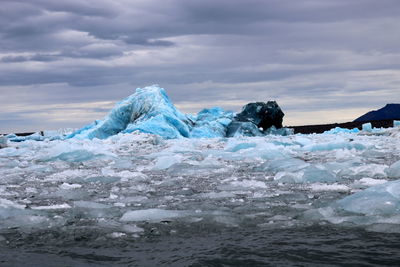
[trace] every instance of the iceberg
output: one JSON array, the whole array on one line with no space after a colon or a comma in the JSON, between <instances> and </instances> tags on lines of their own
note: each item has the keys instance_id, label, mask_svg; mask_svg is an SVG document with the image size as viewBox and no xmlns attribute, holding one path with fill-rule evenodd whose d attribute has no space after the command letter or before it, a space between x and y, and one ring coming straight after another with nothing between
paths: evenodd
<instances>
[{"instance_id":1,"label":"iceberg","mask_svg":"<svg viewBox=\"0 0 400 267\"><path fill-rule=\"evenodd\" d=\"M168 139L185 137L189 137L189 134L192 122L186 116L176 109L167 95L164 89L154 85L143 88L137 88L135 93L116 104L116 105L103 120L95 122L71 134L68 138L89 139L97 138L104 139L119 133L131 133L135 131L140 131L146 133L156 134Z\"/></svg>"},{"instance_id":2,"label":"iceberg","mask_svg":"<svg viewBox=\"0 0 400 267\"><path fill-rule=\"evenodd\" d=\"M175 107L170 99L167 95L165 90L157 85L153 85L143 88L137 88L135 93L116 104L116 105L103 120L97 120L90 124L68 135L66 138L87 139L105 139L111 136L121 133L131 133L136 131L158 135L165 139L194 138L214 138L248 136L264 136L269 134L286 135L294 134L291 130L282 127L282 119L284 115L275 101L270 101L266 103L257 102L248 104L243 108L242 112L236 115L230 111L226 111L219 107L210 108L201 110L197 115L183 114Z\"/></svg>"}]
</instances>

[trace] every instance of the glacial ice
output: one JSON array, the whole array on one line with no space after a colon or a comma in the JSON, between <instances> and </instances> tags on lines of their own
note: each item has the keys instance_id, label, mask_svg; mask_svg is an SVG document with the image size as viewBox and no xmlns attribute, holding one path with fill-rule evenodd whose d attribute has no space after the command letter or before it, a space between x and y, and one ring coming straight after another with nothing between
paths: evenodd
<instances>
[{"instance_id":1,"label":"glacial ice","mask_svg":"<svg viewBox=\"0 0 400 267\"><path fill-rule=\"evenodd\" d=\"M135 93L118 103L116 105L103 120L98 120L68 135L66 138L89 139L97 138L104 139L119 133L130 133L137 131L144 133L156 134L166 139L189 138L212 138L248 136L263 136L267 134L288 135L294 133L289 129L284 128L278 129L271 127L263 132L254 124L250 122L233 122L235 114L230 111L225 111L221 108L217 107L201 110L197 115L184 114L179 111L173 104L167 95L164 89L156 85L143 88L137 88ZM23 140L23 137L12 137L16 140Z\"/></svg>"},{"instance_id":2,"label":"glacial ice","mask_svg":"<svg viewBox=\"0 0 400 267\"><path fill-rule=\"evenodd\" d=\"M77 138L82 139L86 138L91 139L96 138L103 139L121 132L126 133L130 133L138 130L147 133L157 134L167 139L183 137L188 137L190 131L188 118L183 114L177 110L168 97L164 89L154 85L142 89L138 88L135 93L118 103L103 120L94 123L85 127L70 135L69 138Z\"/></svg>"}]
</instances>

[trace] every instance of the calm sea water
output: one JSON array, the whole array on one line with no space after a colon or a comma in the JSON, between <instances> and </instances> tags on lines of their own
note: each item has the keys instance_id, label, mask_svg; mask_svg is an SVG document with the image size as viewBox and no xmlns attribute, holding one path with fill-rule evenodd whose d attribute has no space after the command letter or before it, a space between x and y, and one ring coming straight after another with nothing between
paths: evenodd
<instances>
[{"instance_id":1,"label":"calm sea water","mask_svg":"<svg viewBox=\"0 0 400 267\"><path fill-rule=\"evenodd\" d=\"M214 228L199 228L196 232L185 228L180 232L165 234L162 229L135 239L123 238L117 238L111 241L102 238L101 233L91 232L77 234L73 237L66 237L64 233L27 234L13 237L13 241L9 243L2 242L0 266L400 266L400 234L377 233L355 228L334 227L330 225L318 225L299 228L285 229L241 228L237 227L220 229Z\"/></svg>"}]
</instances>

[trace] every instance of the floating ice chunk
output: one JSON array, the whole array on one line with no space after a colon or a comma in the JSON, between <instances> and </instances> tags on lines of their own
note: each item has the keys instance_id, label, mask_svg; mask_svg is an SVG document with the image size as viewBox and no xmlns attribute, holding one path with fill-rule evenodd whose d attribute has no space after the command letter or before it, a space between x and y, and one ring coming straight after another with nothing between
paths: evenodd
<instances>
[{"instance_id":1,"label":"floating ice chunk","mask_svg":"<svg viewBox=\"0 0 400 267\"><path fill-rule=\"evenodd\" d=\"M72 207L69 204L65 203L63 204L54 205L46 206L32 206L31 209L36 210L54 210L65 209L69 209Z\"/></svg>"},{"instance_id":2,"label":"floating ice chunk","mask_svg":"<svg viewBox=\"0 0 400 267\"><path fill-rule=\"evenodd\" d=\"M231 192L223 191L220 192L216 192L202 193L198 195L200 198L211 199L231 198L232 198L236 195Z\"/></svg>"},{"instance_id":3,"label":"floating ice chunk","mask_svg":"<svg viewBox=\"0 0 400 267\"><path fill-rule=\"evenodd\" d=\"M336 184L338 183L332 184L326 184L314 183L316 184L311 184L310 187L311 191L319 192L324 191L332 191L343 192L347 192L351 190L348 186L341 184Z\"/></svg>"},{"instance_id":4,"label":"floating ice chunk","mask_svg":"<svg viewBox=\"0 0 400 267\"><path fill-rule=\"evenodd\" d=\"M353 178L354 177L362 177L381 178L386 178L387 176L385 172L387 168L387 166L386 165L374 164L367 164L369 165L365 165L350 167L349 169L352 173Z\"/></svg>"},{"instance_id":5,"label":"floating ice chunk","mask_svg":"<svg viewBox=\"0 0 400 267\"><path fill-rule=\"evenodd\" d=\"M110 176L92 176L94 177L89 177L84 179L85 182L92 183L99 183L108 184L117 182L121 180L121 178L120 177Z\"/></svg>"},{"instance_id":6,"label":"floating ice chunk","mask_svg":"<svg viewBox=\"0 0 400 267\"><path fill-rule=\"evenodd\" d=\"M240 181L235 181L231 182L231 184L233 187L244 188L249 188L253 189L258 188L267 188L267 186L264 182L260 181L252 180L244 180Z\"/></svg>"},{"instance_id":7,"label":"floating ice chunk","mask_svg":"<svg viewBox=\"0 0 400 267\"><path fill-rule=\"evenodd\" d=\"M400 127L400 121L394 120L393 122L393 126L396 127Z\"/></svg>"},{"instance_id":8,"label":"floating ice chunk","mask_svg":"<svg viewBox=\"0 0 400 267\"><path fill-rule=\"evenodd\" d=\"M108 235L112 238L117 238L126 237L126 233L118 232L114 232Z\"/></svg>"},{"instance_id":9,"label":"floating ice chunk","mask_svg":"<svg viewBox=\"0 0 400 267\"><path fill-rule=\"evenodd\" d=\"M24 231L29 231L32 229L45 229L49 227L49 225L50 219L44 216L32 215L26 214L22 214L24 215L17 215L13 216L1 221L1 225L0 226L7 227L21 228L20 230Z\"/></svg>"},{"instance_id":10,"label":"floating ice chunk","mask_svg":"<svg viewBox=\"0 0 400 267\"><path fill-rule=\"evenodd\" d=\"M247 149L256 147L258 145L255 143L240 143L231 148L228 148L228 151L232 152L236 152L243 149Z\"/></svg>"},{"instance_id":11,"label":"floating ice chunk","mask_svg":"<svg viewBox=\"0 0 400 267\"><path fill-rule=\"evenodd\" d=\"M5 208L9 209L7 208L18 209L23 209L27 206L19 204L13 202L9 200L0 198L0 208Z\"/></svg>"},{"instance_id":12,"label":"floating ice chunk","mask_svg":"<svg viewBox=\"0 0 400 267\"><path fill-rule=\"evenodd\" d=\"M27 214L28 213L29 215L29 211L26 211L25 208L26 206L15 203L9 200L0 198L0 219L4 219L15 216Z\"/></svg>"},{"instance_id":13,"label":"floating ice chunk","mask_svg":"<svg viewBox=\"0 0 400 267\"><path fill-rule=\"evenodd\" d=\"M390 166L387 170L386 168L386 172L389 178L400 178L400 160L396 162L391 165Z\"/></svg>"},{"instance_id":14,"label":"floating ice chunk","mask_svg":"<svg viewBox=\"0 0 400 267\"><path fill-rule=\"evenodd\" d=\"M79 216L91 218L113 218L117 216L119 216L119 212L117 209L113 208L113 206L96 202L92 201L86 201L80 200L78 201L74 201L73 206L74 206L73 211L75 213L79 214Z\"/></svg>"},{"instance_id":15,"label":"floating ice chunk","mask_svg":"<svg viewBox=\"0 0 400 267\"><path fill-rule=\"evenodd\" d=\"M83 180L83 178L81 177L86 177L92 175L92 172L88 170L74 169L70 169L72 170L66 170L56 173L54 173L50 175L46 178L46 181L73 180Z\"/></svg>"},{"instance_id":16,"label":"floating ice chunk","mask_svg":"<svg viewBox=\"0 0 400 267\"><path fill-rule=\"evenodd\" d=\"M361 131L357 128L350 129L344 128L336 127L328 131L325 131L324 134L333 134L350 133L358 133Z\"/></svg>"},{"instance_id":17,"label":"floating ice chunk","mask_svg":"<svg viewBox=\"0 0 400 267\"><path fill-rule=\"evenodd\" d=\"M54 141L56 144L45 149L44 149L43 153L39 154L41 160L46 161L54 161L59 160L69 162L79 162L92 160L104 157L117 157L114 153L110 152L105 145L99 142L86 142L78 141L80 142L66 141Z\"/></svg>"},{"instance_id":18,"label":"floating ice chunk","mask_svg":"<svg viewBox=\"0 0 400 267\"><path fill-rule=\"evenodd\" d=\"M122 229L124 232L131 233L140 233L144 232L144 229L140 227L136 226L138 225L134 225L126 224L128 225L123 225Z\"/></svg>"},{"instance_id":19,"label":"floating ice chunk","mask_svg":"<svg viewBox=\"0 0 400 267\"><path fill-rule=\"evenodd\" d=\"M173 210L155 209L148 209L144 210L139 210L129 211L124 214L123 215L120 220L124 222L133 221L161 221L163 220L176 218L185 216L188 213L184 211Z\"/></svg>"},{"instance_id":20,"label":"floating ice chunk","mask_svg":"<svg viewBox=\"0 0 400 267\"><path fill-rule=\"evenodd\" d=\"M160 170L167 169L173 165L177 163L178 163L182 162L183 156L179 155L166 156L162 156L158 158L157 159L154 167L152 168L155 170Z\"/></svg>"},{"instance_id":21,"label":"floating ice chunk","mask_svg":"<svg viewBox=\"0 0 400 267\"><path fill-rule=\"evenodd\" d=\"M313 144L313 143L312 139L301 135L296 135L293 140L294 144L300 145L301 147Z\"/></svg>"},{"instance_id":22,"label":"floating ice chunk","mask_svg":"<svg viewBox=\"0 0 400 267\"><path fill-rule=\"evenodd\" d=\"M108 205L103 204L91 201L74 201L74 207L90 209L106 209L111 207Z\"/></svg>"},{"instance_id":23,"label":"floating ice chunk","mask_svg":"<svg viewBox=\"0 0 400 267\"><path fill-rule=\"evenodd\" d=\"M68 189L60 189L51 194L49 194L49 197L55 196L53 197L59 197L63 199L70 200L78 200L83 199L88 196L88 191L81 188L76 189L72 190Z\"/></svg>"},{"instance_id":24,"label":"floating ice chunk","mask_svg":"<svg viewBox=\"0 0 400 267\"><path fill-rule=\"evenodd\" d=\"M292 172L279 172L275 175L274 180L279 182L290 183L305 183L330 182L334 182L338 180L335 175L335 174L331 172L324 167L320 165L311 165L306 167L300 171Z\"/></svg>"},{"instance_id":25,"label":"floating ice chunk","mask_svg":"<svg viewBox=\"0 0 400 267\"><path fill-rule=\"evenodd\" d=\"M398 181L389 182L371 187L363 191L356 193L345 198L337 202L341 208L347 211L369 215L392 215L400 213L400 180L396 180Z\"/></svg>"},{"instance_id":26,"label":"floating ice chunk","mask_svg":"<svg viewBox=\"0 0 400 267\"><path fill-rule=\"evenodd\" d=\"M304 146L303 149L309 151L313 152L318 151L327 151L339 149L346 149L350 150L351 149L362 150L366 149L366 146L360 143L350 142L330 142L328 143L322 143Z\"/></svg>"},{"instance_id":27,"label":"floating ice chunk","mask_svg":"<svg viewBox=\"0 0 400 267\"><path fill-rule=\"evenodd\" d=\"M264 162L259 168L259 169L270 172L278 172L282 171L293 172L298 171L305 168L309 166L310 164L303 161L303 160L293 158L290 158L286 159L280 159Z\"/></svg>"},{"instance_id":28,"label":"floating ice chunk","mask_svg":"<svg viewBox=\"0 0 400 267\"><path fill-rule=\"evenodd\" d=\"M310 183L317 182L333 182L337 181L337 179L335 175L321 166L316 166L312 165L304 169L304 173L302 177L302 181L305 182L312 182Z\"/></svg>"},{"instance_id":29,"label":"floating ice chunk","mask_svg":"<svg viewBox=\"0 0 400 267\"><path fill-rule=\"evenodd\" d=\"M287 172L281 171L283 172L278 172L274 177L274 181L276 181L282 183L301 183L303 182L302 177L303 173L302 172L298 172L290 173L292 172Z\"/></svg>"},{"instance_id":30,"label":"floating ice chunk","mask_svg":"<svg viewBox=\"0 0 400 267\"><path fill-rule=\"evenodd\" d=\"M386 180L384 179L377 179L365 177L355 182L364 186L371 186L383 184L389 181Z\"/></svg>"},{"instance_id":31,"label":"floating ice chunk","mask_svg":"<svg viewBox=\"0 0 400 267\"><path fill-rule=\"evenodd\" d=\"M373 128L372 129L372 124L370 123L365 123L363 124L362 125L362 130L367 132L371 132Z\"/></svg>"},{"instance_id":32,"label":"floating ice chunk","mask_svg":"<svg viewBox=\"0 0 400 267\"><path fill-rule=\"evenodd\" d=\"M8 140L14 142L21 142L29 140L37 141L41 141L45 140L45 138L42 134L37 132L27 136L18 136L14 134L8 135L7 136Z\"/></svg>"},{"instance_id":33,"label":"floating ice chunk","mask_svg":"<svg viewBox=\"0 0 400 267\"><path fill-rule=\"evenodd\" d=\"M84 161L93 160L104 155L100 154L96 154L86 150L76 150L74 151L64 152L54 157L48 159L49 161L60 160L70 162L80 162Z\"/></svg>"},{"instance_id":34,"label":"floating ice chunk","mask_svg":"<svg viewBox=\"0 0 400 267\"><path fill-rule=\"evenodd\" d=\"M63 189L73 189L80 188L83 186L79 184L74 184L64 183L60 185L60 188Z\"/></svg>"}]
</instances>

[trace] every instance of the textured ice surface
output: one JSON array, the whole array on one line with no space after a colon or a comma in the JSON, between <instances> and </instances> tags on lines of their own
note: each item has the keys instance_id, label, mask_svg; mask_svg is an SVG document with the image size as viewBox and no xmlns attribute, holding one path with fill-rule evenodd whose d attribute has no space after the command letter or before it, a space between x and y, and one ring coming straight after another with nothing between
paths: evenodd
<instances>
[{"instance_id":1,"label":"textured ice surface","mask_svg":"<svg viewBox=\"0 0 400 267\"><path fill-rule=\"evenodd\" d=\"M70 233L89 232L106 239L145 238L154 235L166 235L174 232L237 227L287 228L326 223L361 226L376 231L387 231L382 225L400 225L399 203L400 155L399 128L392 128L379 133L366 133L341 132L337 134L274 136L223 138L177 139L167 140L155 135L136 132L114 135L106 139L83 139L73 138L65 140L12 142L0 151L0 233L12 242L24 235L35 234L66 237ZM209 122L206 118L222 111L218 110L204 111L203 123Z\"/></svg>"},{"instance_id":2,"label":"textured ice surface","mask_svg":"<svg viewBox=\"0 0 400 267\"><path fill-rule=\"evenodd\" d=\"M189 138L212 138L250 136L262 136L267 134L286 135L290 135L294 131L285 128L279 129L272 127L263 132L260 131L255 124L247 122L235 122L237 127L230 127L231 130L227 130L234 117L234 113L229 111L225 111L221 108L217 107L202 110L197 115L183 114L175 107L167 95L164 89L156 85L143 88L137 88L135 93L118 103L116 105L103 120L98 120L68 135L66 138L85 139L94 139L92 138L104 139L119 133L130 133L137 131L144 133L156 134L166 139L175 139L184 137ZM23 137L19 137L13 136L11 140L17 141L30 140ZM59 136L51 139L63 139ZM40 141L46 137L40 136Z\"/></svg>"},{"instance_id":3,"label":"textured ice surface","mask_svg":"<svg viewBox=\"0 0 400 267\"><path fill-rule=\"evenodd\" d=\"M221 137L225 137L226 133L226 128L233 119L234 113L225 111L220 108L217 107L209 109L205 109L199 112L196 117L193 118L194 126L190 133L190 137L195 138L206 138Z\"/></svg>"},{"instance_id":4,"label":"textured ice surface","mask_svg":"<svg viewBox=\"0 0 400 267\"><path fill-rule=\"evenodd\" d=\"M121 132L128 133L138 130L145 133L150 133L157 134L165 138L176 138L189 136L188 118L177 110L168 97L164 89L157 86L150 86L142 89L138 88L135 93L118 103L109 113L104 119L77 131L69 136L81 139L87 138L91 139L96 138L103 139Z\"/></svg>"}]
</instances>

